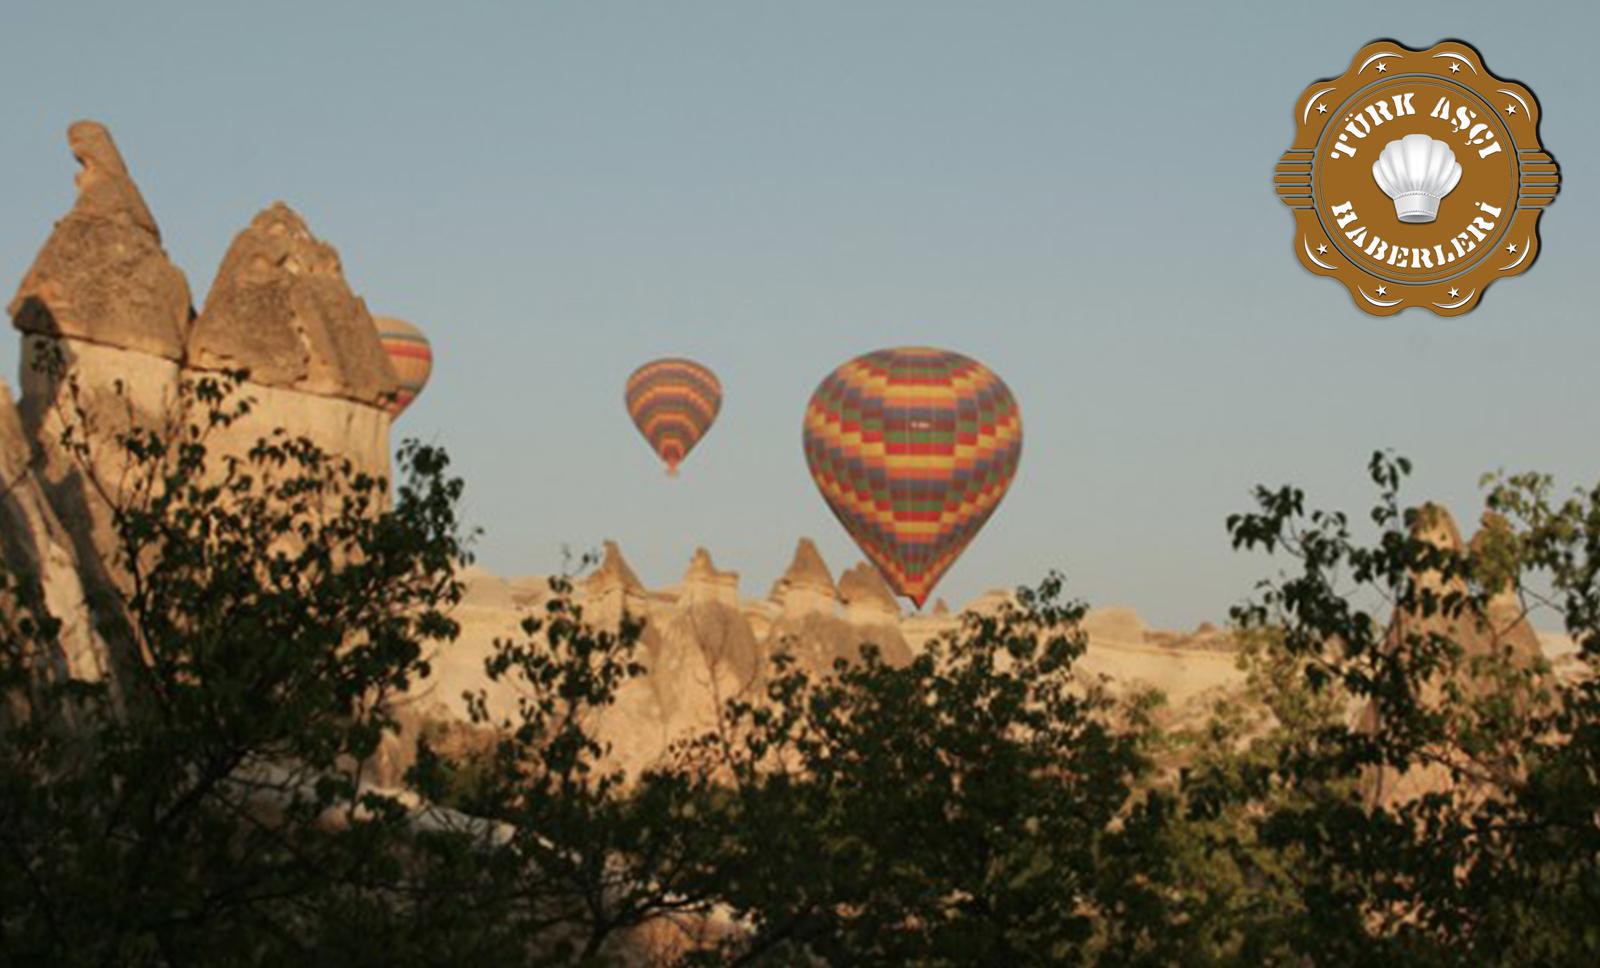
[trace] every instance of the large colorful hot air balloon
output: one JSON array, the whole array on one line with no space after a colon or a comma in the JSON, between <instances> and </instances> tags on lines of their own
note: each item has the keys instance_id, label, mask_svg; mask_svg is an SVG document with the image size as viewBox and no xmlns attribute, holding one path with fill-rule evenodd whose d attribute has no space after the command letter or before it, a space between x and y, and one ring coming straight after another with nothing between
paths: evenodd
<instances>
[{"instance_id":1,"label":"large colorful hot air balloon","mask_svg":"<svg viewBox=\"0 0 1600 968\"><path fill-rule=\"evenodd\" d=\"M959 354L931 348L896 348L869 353L843 364L822 381L806 408L803 435L805 454L812 476L831 509L895 591L912 599L920 609L935 585L992 514L1013 480L1020 458L1022 433L1019 407L1006 385L982 364Z\"/></svg>"},{"instance_id":2,"label":"large colorful hot air balloon","mask_svg":"<svg viewBox=\"0 0 1600 968\"><path fill-rule=\"evenodd\" d=\"M703 365L682 358L665 358L646 363L633 372L626 383L626 405L634 423L666 465L669 476L676 476L678 465L705 434L717 417L721 403L721 386L716 376Z\"/></svg>"},{"instance_id":3,"label":"large colorful hot air balloon","mask_svg":"<svg viewBox=\"0 0 1600 968\"><path fill-rule=\"evenodd\" d=\"M419 328L402 320L386 317L373 317L381 344L388 355L399 382L399 389L388 409L397 418L422 391L428 381L432 366L432 355L430 343Z\"/></svg>"}]
</instances>

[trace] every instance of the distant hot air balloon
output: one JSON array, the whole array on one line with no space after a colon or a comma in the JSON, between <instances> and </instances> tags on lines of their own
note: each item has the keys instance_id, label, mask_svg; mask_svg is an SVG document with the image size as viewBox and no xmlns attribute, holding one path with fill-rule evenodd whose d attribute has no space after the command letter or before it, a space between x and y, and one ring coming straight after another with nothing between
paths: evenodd
<instances>
[{"instance_id":1,"label":"distant hot air balloon","mask_svg":"<svg viewBox=\"0 0 1600 968\"><path fill-rule=\"evenodd\" d=\"M1019 462L1022 442L1020 411L1006 384L982 364L959 354L931 348L896 348L869 353L843 364L822 381L806 408L803 435L805 455L812 476L833 512L895 591L912 599L920 609L934 586L989 518L1010 486Z\"/></svg>"},{"instance_id":2,"label":"distant hot air balloon","mask_svg":"<svg viewBox=\"0 0 1600 968\"><path fill-rule=\"evenodd\" d=\"M373 317L381 344L388 355L399 382L398 392L388 408L397 418L422 391L428 381L432 366L432 355L430 343L419 328L402 320L386 317Z\"/></svg>"},{"instance_id":3,"label":"distant hot air balloon","mask_svg":"<svg viewBox=\"0 0 1600 968\"><path fill-rule=\"evenodd\" d=\"M667 358L646 363L633 372L626 383L626 405L634 423L666 465L669 476L677 476L677 467L713 424L720 410L721 386L716 376L706 367L687 359Z\"/></svg>"}]
</instances>

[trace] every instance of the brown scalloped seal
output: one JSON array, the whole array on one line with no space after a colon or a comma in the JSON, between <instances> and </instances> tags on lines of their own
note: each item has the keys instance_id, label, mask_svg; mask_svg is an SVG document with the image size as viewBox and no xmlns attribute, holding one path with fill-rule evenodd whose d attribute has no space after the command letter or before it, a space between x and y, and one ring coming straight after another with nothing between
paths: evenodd
<instances>
[{"instance_id":1,"label":"brown scalloped seal","mask_svg":"<svg viewBox=\"0 0 1600 968\"><path fill-rule=\"evenodd\" d=\"M1538 141L1539 103L1528 89L1490 74L1475 49L1462 42L1444 42L1426 50L1412 50L1392 41L1377 41L1359 51L1344 76L1310 85L1296 104L1294 146L1279 159L1274 180L1279 197L1295 212L1297 257L1309 271L1341 280L1360 309L1382 317L1416 305L1446 316L1470 312L1493 280L1525 271L1538 256L1538 219L1559 190L1559 167Z\"/></svg>"}]
</instances>

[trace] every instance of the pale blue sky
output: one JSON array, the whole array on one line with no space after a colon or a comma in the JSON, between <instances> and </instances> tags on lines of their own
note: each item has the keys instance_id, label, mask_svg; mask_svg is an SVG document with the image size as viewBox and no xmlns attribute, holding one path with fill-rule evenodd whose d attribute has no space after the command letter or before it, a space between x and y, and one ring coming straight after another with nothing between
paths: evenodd
<instances>
[{"instance_id":1,"label":"pale blue sky","mask_svg":"<svg viewBox=\"0 0 1600 968\"><path fill-rule=\"evenodd\" d=\"M953 602L1063 568L1075 592L1098 604L1130 603L1166 627L1220 618L1273 564L1230 552L1222 523L1257 482L1297 481L1328 505L1365 508L1364 461L1375 446L1395 446L1419 464L1413 492L1475 514L1478 474L1495 468L1548 470L1568 485L1600 478L1595 167L1599 4L1409 3L1288 4L838 3L81 3L8 1L0 12L0 279L13 286L74 193L64 128L84 116L110 124L199 301L231 236L271 200L284 199L341 252L350 280L375 311L415 320L434 338L435 379L398 429L448 446L467 482L466 515L486 529L480 559L505 575L559 568L561 550L616 538L649 584L675 582L697 543L743 574L745 595L764 594L802 534L815 537L836 572L859 557L807 478L799 443L802 406L829 368L864 350L905 343L940 345L981 359L1007 380L1022 406L1027 436L1019 476L1005 503L936 592ZM1544 144L1563 163L1564 191L1541 224L1545 247L1531 273L1495 284L1470 316L1446 320L1415 310L1383 320L1357 312L1341 285L1306 273L1291 254L1292 219L1270 188L1273 165L1292 137L1291 107L1307 83L1343 72L1358 47L1381 36L1419 48L1450 37L1475 43L1492 71L1525 82L1542 100ZM675 480L668 480L622 410L622 380L640 361L672 353L700 359L722 375L723 416ZM15 373L16 345L4 340L0 368Z\"/></svg>"}]
</instances>

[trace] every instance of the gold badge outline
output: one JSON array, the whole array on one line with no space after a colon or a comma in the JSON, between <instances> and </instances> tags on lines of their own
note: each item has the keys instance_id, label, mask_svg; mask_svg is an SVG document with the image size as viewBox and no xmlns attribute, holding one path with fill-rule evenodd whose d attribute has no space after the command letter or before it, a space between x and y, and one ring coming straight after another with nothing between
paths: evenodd
<instances>
[{"instance_id":1,"label":"gold badge outline","mask_svg":"<svg viewBox=\"0 0 1600 968\"><path fill-rule=\"evenodd\" d=\"M1535 96L1522 84L1496 76L1485 67L1478 51L1465 41L1447 40L1428 48L1410 48L1389 38L1362 46L1343 75L1310 83L1295 103L1295 140L1278 162L1273 182L1280 198L1294 213L1296 257L1309 272L1338 279L1347 287L1357 307L1372 315L1387 316L1416 305L1442 316L1460 315L1476 307L1488 286L1499 278L1524 273L1536 260L1540 246L1538 220L1560 189L1559 165L1543 148L1537 129L1541 111ZM1493 110L1495 137L1504 136L1513 169L1507 199L1513 210L1497 227L1493 239L1466 266L1448 275L1420 280L1391 279L1347 257L1324 223L1317 196L1319 163L1326 160L1331 134L1349 106L1379 87L1394 87L1408 78L1468 94L1477 106ZM1497 101L1506 100L1504 109L1494 108Z\"/></svg>"}]
</instances>

